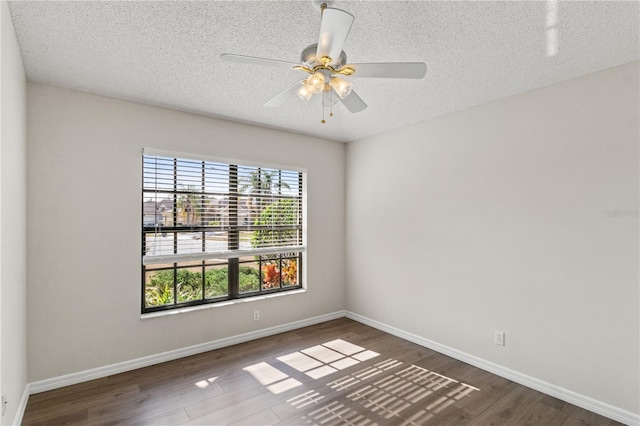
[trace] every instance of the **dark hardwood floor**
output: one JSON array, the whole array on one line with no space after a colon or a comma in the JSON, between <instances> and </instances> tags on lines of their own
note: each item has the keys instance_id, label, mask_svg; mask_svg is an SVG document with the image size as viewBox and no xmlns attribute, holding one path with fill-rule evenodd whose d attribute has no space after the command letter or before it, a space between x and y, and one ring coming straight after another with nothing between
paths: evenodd
<instances>
[{"instance_id":1,"label":"dark hardwood floor","mask_svg":"<svg viewBox=\"0 0 640 426\"><path fill-rule=\"evenodd\" d=\"M184 425L436 425L613 425L619 423L551 397L417 345L347 319L341 319L153 366L30 396L22 425Z\"/></svg>"}]
</instances>

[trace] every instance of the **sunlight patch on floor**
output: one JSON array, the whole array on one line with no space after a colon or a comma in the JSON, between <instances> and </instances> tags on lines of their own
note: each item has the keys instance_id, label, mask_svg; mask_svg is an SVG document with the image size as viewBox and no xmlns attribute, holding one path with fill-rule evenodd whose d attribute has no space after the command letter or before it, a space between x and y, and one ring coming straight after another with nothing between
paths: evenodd
<instances>
[{"instance_id":1,"label":"sunlight patch on floor","mask_svg":"<svg viewBox=\"0 0 640 426\"><path fill-rule=\"evenodd\" d=\"M304 372L323 365L322 363L302 353L297 352L276 358L280 361L301 372Z\"/></svg>"},{"instance_id":2,"label":"sunlight patch on floor","mask_svg":"<svg viewBox=\"0 0 640 426\"><path fill-rule=\"evenodd\" d=\"M378 353L340 339L336 339L325 343L277 357L277 360L315 380L348 368L379 356ZM272 393L277 394L301 385L301 383L282 371L266 362L260 362L242 369L252 375L258 382L267 387Z\"/></svg>"},{"instance_id":3,"label":"sunlight patch on floor","mask_svg":"<svg viewBox=\"0 0 640 426\"><path fill-rule=\"evenodd\" d=\"M325 396L322 391L309 390L285 401L297 409L317 404L318 408L300 418L304 423L314 424L377 425L379 421L414 426L423 424L460 399L468 397L479 389L446 376L415 365L405 365L400 361L390 358L352 372L325 385L333 392L347 391L339 399L320 405ZM340 339L277 356L277 361L286 366L315 380L343 370L347 370L381 354ZM260 362L243 368L273 394L281 394L304 384L267 362ZM208 385L208 381L201 381L201 386Z\"/></svg>"},{"instance_id":4,"label":"sunlight patch on floor","mask_svg":"<svg viewBox=\"0 0 640 426\"><path fill-rule=\"evenodd\" d=\"M336 369L326 365L321 367L320 367L310 371L306 373L308 376L314 379L318 379L324 377L337 371Z\"/></svg>"},{"instance_id":5,"label":"sunlight patch on floor","mask_svg":"<svg viewBox=\"0 0 640 426\"><path fill-rule=\"evenodd\" d=\"M266 386L278 381L283 380L289 377L289 376L276 368L265 362L262 362L246 367L243 370L248 372L261 384Z\"/></svg>"},{"instance_id":6,"label":"sunlight patch on floor","mask_svg":"<svg viewBox=\"0 0 640 426\"><path fill-rule=\"evenodd\" d=\"M326 347L334 350L348 356L365 350L365 348L359 346L343 340L341 339L338 339L322 344Z\"/></svg>"},{"instance_id":7,"label":"sunlight patch on floor","mask_svg":"<svg viewBox=\"0 0 640 426\"><path fill-rule=\"evenodd\" d=\"M314 358L324 363L330 363L344 357L344 355L338 352L332 350L326 347L321 345L317 345L306 349L301 351L301 352Z\"/></svg>"},{"instance_id":8,"label":"sunlight patch on floor","mask_svg":"<svg viewBox=\"0 0 640 426\"><path fill-rule=\"evenodd\" d=\"M311 390L295 397L288 399L286 402L290 403L293 406L299 409L311 404L316 403L325 398L325 397L315 390Z\"/></svg>"},{"instance_id":9,"label":"sunlight patch on floor","mask_svg":"<svg viewBox=\"0 0 640 426\"><path fill-rule=\"evenodd\" d=\"M286 391L302 385L302 383L292 378L287 379L283 380L267 387L268 390L274 394L279 394Z\"/></svg>"},{"instance_id":10,"label":"sunlight patch on floor","mask_svg":"<svg viewBox=\"0 0 640 426\"><path fill-rule=\"evenodd\" d=\"M322 423L326 420L336 421L339 420L352 425L346 419L357 419L373 424L375 418L399 424L414 426L423 424L460 399L467 397L480 389L446 376L415 365L406 366L400 370L402 363L393 359L388 359L326 384L329 388L339 391L350 389L349 393L339 400L321 407L308 415L311 423ZM416 413L403 419L402 415L411 407L421 407ZM376 376L380 377L374 383L361 383Z\"/></svg>"},{"instance_id":11,"label":"sunlight patch on floor","mask_svg":"<svg viewBox=\"0 0 640 426\"><path fill-rule=\"evenodd\" d=\"M196 386L201 389L205 389L217 379L217 377L213 377L213 378L206 379L195 383L195 387Z\"/></svg>"}]
</instances>

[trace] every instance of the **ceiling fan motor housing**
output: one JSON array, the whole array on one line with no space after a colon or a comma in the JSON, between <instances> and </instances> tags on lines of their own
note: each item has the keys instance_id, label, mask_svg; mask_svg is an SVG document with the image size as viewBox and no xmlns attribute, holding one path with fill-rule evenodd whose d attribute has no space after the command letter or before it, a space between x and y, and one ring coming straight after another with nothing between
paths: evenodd
<instances>
[{"instance_id":1,"label":"ceiling fan motor housing","mask_svg":"<svg viewBox=\"0 0 640 426\"><path fill-rule=\"evenodd\" d=\"M312 69L316 66L323 65L319 58L316 57L318 43L307 46L303 51L301 55L301 62L305 64ZM331 58L332 62L328 65L337 70L347 63L347 55L342 50L338 58Z\"/></svg>"}]
</instances>

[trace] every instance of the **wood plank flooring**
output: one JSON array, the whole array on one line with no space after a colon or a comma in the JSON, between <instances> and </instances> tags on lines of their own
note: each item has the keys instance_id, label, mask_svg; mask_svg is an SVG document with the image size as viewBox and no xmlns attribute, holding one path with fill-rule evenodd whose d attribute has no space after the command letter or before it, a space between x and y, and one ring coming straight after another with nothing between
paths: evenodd
<instances>
[{"instance_id":1,"label":"wood plank flooring","mask_svg":"<svg viewBox=\"0 0 640 426\"><path fill-rule=\"evenodd\" d=\"M268 425L411 425L615 425L619 423L525 387L430 350L353 321L345 318L141 369L34 395L29 398L22 425Z\"/></svg>"}]
</instances>

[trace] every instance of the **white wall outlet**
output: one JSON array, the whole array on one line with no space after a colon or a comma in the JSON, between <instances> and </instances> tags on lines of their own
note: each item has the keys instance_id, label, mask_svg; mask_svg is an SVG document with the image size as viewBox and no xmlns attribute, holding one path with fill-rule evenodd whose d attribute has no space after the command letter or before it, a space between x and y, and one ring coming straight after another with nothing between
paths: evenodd
<instances>
[{"instance_id":1,"label":"white wall outlet","mask_svg":"<svg viewBox=\"0 0 640 426\"><path fill-rule=\"evenodd\" d=\"M253 320L254 322L259 321L260 315L260 313L257 309L255 312L254 310L253 316Z\"/></svg>"},{"instance_id":2,"label":"white wall outlet","mask_svg":"<svg viewBox=\"0 0 640 426\"><path fill-rule=\"evenodd\" d=\"M2 392L1 399L1 415L4 416L6 411L7 402L6 393L4 392Z\"/></svg>"},{"instance_id":3,"label":"white wall outlet","mask_svg":"<svg viewBox=\"0 0 640 426\"><path fill-rule=\"evenodd\" d=\"M505 346L505 332L503 331L495 330L494 333L494 342L496 345Z\"/></svg>"}]
</instances>

